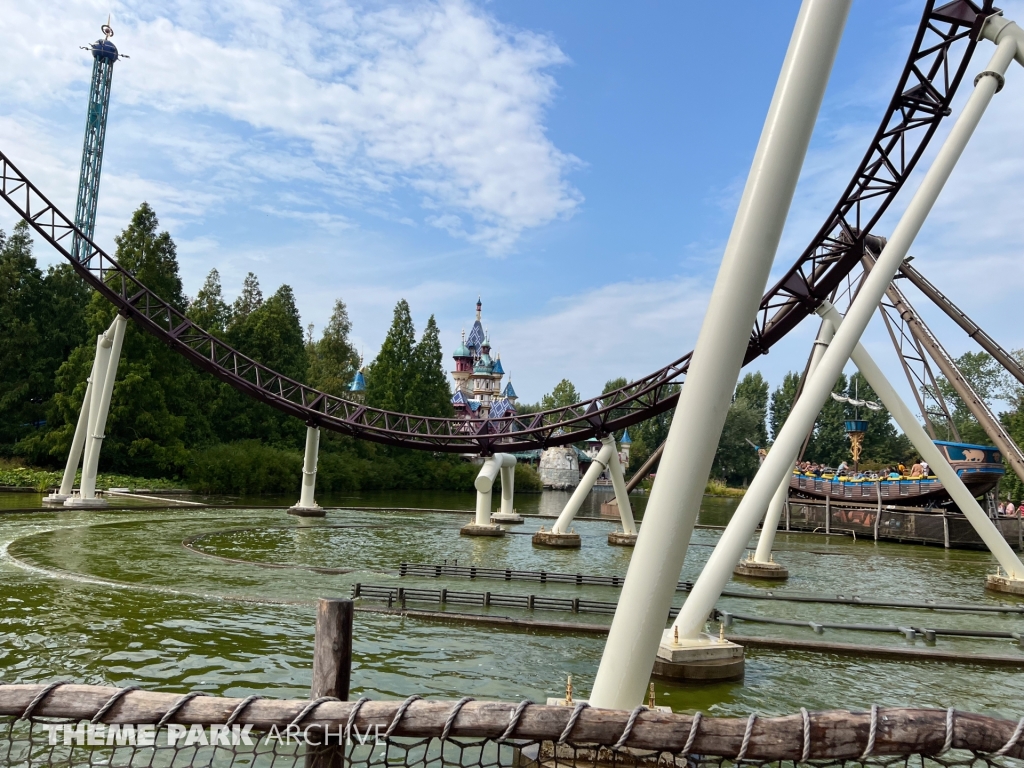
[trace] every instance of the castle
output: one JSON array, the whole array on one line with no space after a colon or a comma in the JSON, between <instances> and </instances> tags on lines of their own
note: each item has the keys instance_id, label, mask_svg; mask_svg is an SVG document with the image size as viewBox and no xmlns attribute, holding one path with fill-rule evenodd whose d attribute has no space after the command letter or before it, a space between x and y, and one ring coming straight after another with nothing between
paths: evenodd
<instances>
[{"instance_id":1,"label":"castle","mask_svg":"<svg viewBox=\"0 0 1024 768\"><path fill-rule=\"evenodd\" d=\"M483 327L481 319L482 303L478 296L476 308L476 317L468 338L463 334L462 342L453 355L456 369L451 372L454 382L454 392L451 402L457 416L468 419L493 418L515 416L515 404L518 399L510 379L503 387L502 380L505 375L499 354L492 359L489 335Z\"/></svg>"}]
</instances>

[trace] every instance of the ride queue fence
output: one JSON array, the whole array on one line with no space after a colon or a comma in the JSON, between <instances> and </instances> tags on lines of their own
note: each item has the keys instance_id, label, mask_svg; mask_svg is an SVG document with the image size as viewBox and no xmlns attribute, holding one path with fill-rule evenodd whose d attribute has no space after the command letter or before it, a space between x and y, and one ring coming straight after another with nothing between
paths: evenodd
<instances>
[{"instance_id":1,"label":"ride queue fence","mask_svg":"<svg viewBox=\"0 0 1024 768\"><path fill-rule=\"evenodd\" d=\"M641 707L628 711L594 709L579 701L562 706L543 706L524 701L425 700L413 695L403 701L341 701L327 696L311 700L276 700L253 695L243 698L155 692L126 688L55 683L0 686L0 761L9 766L224 766L398 768L516 768L676 766L690 768L744 764L754 766L811 763L816 766L919 764L925 766L1024 765L1024 718L1017 722L953 710L873 707L868 711L801 712L787 716L726 718L664 712Z\"/></svg>"}]
</instances>

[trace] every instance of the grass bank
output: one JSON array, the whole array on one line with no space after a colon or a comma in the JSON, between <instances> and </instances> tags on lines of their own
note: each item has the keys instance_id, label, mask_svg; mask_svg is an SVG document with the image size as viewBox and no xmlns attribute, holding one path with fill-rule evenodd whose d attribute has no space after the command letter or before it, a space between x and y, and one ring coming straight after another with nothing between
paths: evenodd
<instances>
[{"instance_id":1,"label":"grass bank","mask_svg":"<svg viewBox=\"0 0 1024 768\"><path fill-rule=\"evenodd\" d=\"M0 488L28 488L41 492L59 487L64 472L52 470L28 467L12 462L0 460ZM187 487L179 480L160 478L144 478L112 473L97 473L97 487L102 489L115 488L127 488L131 491L142 489L156 490ZM75 487L78 487L81 477L81 470L76 474Z\"/></svg>"}]
</instances>

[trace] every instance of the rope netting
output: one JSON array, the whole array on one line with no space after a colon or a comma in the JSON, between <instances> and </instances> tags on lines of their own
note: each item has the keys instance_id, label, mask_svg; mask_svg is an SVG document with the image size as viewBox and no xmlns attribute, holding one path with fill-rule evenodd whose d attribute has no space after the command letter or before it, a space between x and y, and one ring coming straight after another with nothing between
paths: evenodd
<instances>
[{"instance_id":1,"label":"rope netting","mask_svg":"<svg viewBox=\"0 0 1024 768\"><path fill-rule=\"evenodd\" d=\"M181 695L122 688L54 683L47 685L0 685L0 763L9 766L234 766L372 768L379 766L466 768L600 766L628 768L674 766L693 768L742 764L759 766L809 763L817 766L874 765L941 766L1024 765L1024 717L1019 722L950 710L873 707L865 712L840 711L808 712L779 717L724 718L676 714L640 707L630 711L595 709L582 702L564 706L542 706L529 702L476 701L468 696L455 702L410 697L402 701L276 700L253 695L242 699L210 696L197 692Z\"/></svg>"}]
</instances>

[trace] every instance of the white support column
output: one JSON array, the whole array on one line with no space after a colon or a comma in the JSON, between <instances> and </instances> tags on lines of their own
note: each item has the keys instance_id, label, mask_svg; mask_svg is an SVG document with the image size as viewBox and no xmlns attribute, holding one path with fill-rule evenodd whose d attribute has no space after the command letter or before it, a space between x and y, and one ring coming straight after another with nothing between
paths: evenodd
<instances>
[{"instance_id":1,"label":"white support column","mask_svg":"<svg viewBox=\"0 0 1024 768\"><path fill-rule=\"evenodd\" d=\"M616 448L613 436L607 436L602 442L611 447L611 453L609 463L609 472L613 486L624 534L628 536L636 536L637 532L632 512L623 471Z\"/></svg>"},{"instance_id":2,"label":"white support column","mask_svg":"<svg viewBox=\"0 0 1024 768\"><path fill-rule=\"evenodd\" d=\"M318 455L320 434L318 426L314 424L307 424L301 488L299 502L288 510L289 514L310 517L321 517L326 515L325 511L315 502L315 487L318 464Z\"/></svg>"},{"instance_id":3,"label":"white support column","mask_svg":"<svg viewBox=\"0 0 1024 768\"><path fill-rule=\"evenodd\" d=\"M58 491L50 494L43 500L43 504L63 504L72 494L74 483L82 457L88 429L89 417L94 382L97 377L97 366L100 356L100 347L106 337L101 334L97 339L97 348L90 374L87 380L87 385L62 479L61 485Z\"/></svg>"},{"instance_id":4,"label":"white support column","mask_svg":"<svg viewBox=\"0 0 1024 768\"><path fill-rule=\"evenodd\" d=\"M514 490L516 459L510 454L498 454L501 458L500 476L501 480L501 503L499 512L491 515L490 522L495 523L520 523L524 520L514 509Z\"/></svg>"},{"instance_id":5,"label":"white support column","mask_svg":"<svg viewBox=\"0 0 1024 768\"><path fill-rule=\"evenodd\" d=\"M602 442L602 447L594 459L551 529L551 533L558 534L564 534L569 533L571 525L583 502L592 489L602 472L608 468L611 458L615 451L614 439L606 438Z\"/></svg>"},{"instance_id":6,"label":"white support column","mask_svg":"<svg viewBox=\"0 0 1024 768\"><path fill-rule=\"evenodd\" d=\"M753 558L754 562L765 564L770 562L773 547L776 534L786 503L790 486L790 474L788 473L780 483L768 507L758 544ZM808 378L813 374L834 334L834 329L831 323L823 321L816 338L807 372ZM791 467L797 462L799 451L792 456Z\"/></svg>"},{"instance_id":7,"label":"white support column","mask_svg":"<svg viewBox=\"0 0 1024 768\"><path fill-rule=\"evenodd\" d=\"M1011 579L1019 582L1024 588L1024 565L945 457L932 441L911 410L888 381L881 370L859 342L852 353L852 359L878 397L922 457L926 461L965 516ZM817 312L838 328L843 322L842 315L828 302L824 302Z\"/></svg>"},{"instance_id":8,"label":"white support column","mask_svg":"<svg viewBox=\"0 0 1024 768\"><path fill-rule=\"evenodd\" d=\"M474 483L477 492L476 501L475 519L461 529L460 533L464 535L485 536L504 536L504 531L500 525L491 522L493 484L504 466L514 468L516 462L515 457L510 454L503 454L499 453L486 458ZM512 483L509 482L509 502L512 502ZM505 484L503 475L503 496Z\"/></svg>"},{"instance_id":9,"label":"white support column","mask_svg":"<svg viewBox=\"0 0 1024 768\"><path fill-rule=\"evenodd\" d=\"M849 309L845 320L822 358L814 375L810 376L766 459L745 494L670 630L664 636L669 640L676 635L687 641L696 641L704 625L760 519L763 509L790 468L791 461L825 402L926 218L990 101L1016 49L1013 38L1005 38L998 44L996 52L923 180Z\"/></svg>"},{"instance_id":10,"label":"white support column","mask_svg":"<svg viewBox=\"0 0 1024 768\"><path fill-rule=\"evenodd\" d=\"M98 465L112 394L117 372L127 321L124 316L117 314L108 330L102 335L106 338L98 345L95 366L97 377L93 382L89 410L88 429L85 441L80 494L69 497L64 503L65 508L94 508L107 506L107 501L94 495Z\"/></svg>"},{"instance_id":11,"label":"white support column","mask_svg":"<svg viewBox=\"0 0 1024 768\"><path fill-rule=\"evenodd\" d=\"M666 443L660 467L620 597L590 699L592 707L630 709L642 703L723 425L781 234L846 21L851 0L803 0L762 132Z\"/></svg>"}]
</instances>

